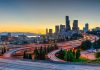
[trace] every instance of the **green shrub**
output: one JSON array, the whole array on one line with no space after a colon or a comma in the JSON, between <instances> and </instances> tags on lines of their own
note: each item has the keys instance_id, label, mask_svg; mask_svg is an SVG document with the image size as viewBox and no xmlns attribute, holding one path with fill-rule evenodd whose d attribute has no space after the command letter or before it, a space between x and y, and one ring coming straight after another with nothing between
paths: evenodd
<instances>
[{"instance_id":1,"label":"green shrub","mask_svg":"<svg viewBox=\"0 0 100 70\"><path fill-rule=\"evenodd\" d=\"M98 59L100 56L100 52L96 52L95 54Z\"/></svg>"},{"instance_id":2,"label":"green shrub","mask_svg":"<svg viewBox=\"0 0 100 70\"><path fill-rule=\"evenodd\" d=\"M92 45L91 41L87 40L85 41L83 41L81 45L81 49L84 50L90 49Z\"/></svg>"}]
</instances>

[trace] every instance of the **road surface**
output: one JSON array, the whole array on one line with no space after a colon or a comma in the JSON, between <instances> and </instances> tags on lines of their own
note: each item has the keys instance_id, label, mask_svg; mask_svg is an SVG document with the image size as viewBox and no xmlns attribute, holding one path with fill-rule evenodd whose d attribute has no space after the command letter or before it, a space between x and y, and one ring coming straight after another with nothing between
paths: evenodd
<instances>
[{"instance_id":1,"label":"road surface","mask_svg":"<svg viewBox=\"0 0 100 70\"><path fill-rule=\"evenodd\" d=\"M82 39L70 41L61 43L57 43L58 46L62 48L67 50L73 48L75 48L81 45L82 41L84 41L83 37ZM91 60L95 60L96 59L94 54L92 53L86 52L88 51L85 51L81 52L81 57L87 58L87 59ZM48 54L49 59L53 61L65 62L62 60L58 59L55 55L60 49L53 51ZM90 38L91 42L95 42L93 41L100 39L96 36L90 35L91 36L87 36Z\"/></svg>"},{"instance_id":2,"label":"road surface","mask_svg":"<svg viewBox=\"0 0 100 70\"><path fill-rule=\"evenodd\" d=\"M59 50L60 49L53 51L48 54L48 58L49 58L53 61L61 62L65 62L65 61L60 59L55 56L55 55Z\"/></svg>"},{"instance_id":3,"label":"road surface","mask_svg":"<svg viewBox=\"0 0 100 70\"><path fill-rule=\"evenodd\" d=\"M22 61L18 60L14 60L2 59L0 57L0 70L100 70L100 66L96 66L84 65L78 65L70 64L72 65L68 64L60 64L48 63L36 62Z\"/></svg>"},{"instance_id":4,"label":"road surface","mask_svg":"<svg viewBox=\"0 0 100 70\"><path fill-rule=\"evenodd\" d=\"M81 45L82 41L84 41L83 37L82 39L70 41L61 43L57 43L58 46L62 48L68 50L66 49L74 48ZM53 51L48 54L49 59L53 61L65 62L62 60L58 59L55 55L60 49ZM14 50L8 51L8 52L4 54L4 58L11 58L11 55L17 51L24 49L26 48L19 48ZM81 56L91 60L94 60L95 59L94 55L90 53L86 54L87 53L82 53ZM96 41L95 40L96 38L96 40L100 39L96 36L94 36L90 35L89 37L92 42ZM85 50L85 52L86 52L86 51Z\"/></svg>"}]
</instances>

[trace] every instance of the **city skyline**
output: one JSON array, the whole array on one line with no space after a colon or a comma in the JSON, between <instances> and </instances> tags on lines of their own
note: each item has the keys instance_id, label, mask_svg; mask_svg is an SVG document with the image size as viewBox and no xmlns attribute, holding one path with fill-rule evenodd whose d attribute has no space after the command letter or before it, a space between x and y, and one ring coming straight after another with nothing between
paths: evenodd
<instances>
[{"instance_id":1,"label":"city skyline","mask_svg":"<svg viewBox=\"0 0 100 70\"><path fill-rule=\"evenodd\" d=\"M9 2L5 0L6 1L1 1L0 4L0 32L24 32L41 33L45 33L45 29L48 28L53 29L54 32L55 26L55 25L59 25L61 24L65 25L66 21L65 20L65 16L69 16L71 22L70 23L72 28L73 22L73 20L77 20L79 21L79 25L80 29L84 29L83 28L85 25L85 23L89 23L89 25L90 29L96 27L100 27L100 23L99 22L100 18L99 15L100 17L99 11L100 13L99 4L100 6L100 1L98 0L83 0L85 1L81 0L74 0L76 1L68 0L41 0L43 1L39 0L33 0L32 2L28 1L27 0L23 1L20 2L15 0L13 2L12 0Z\"/></svg>"}]
</instances>

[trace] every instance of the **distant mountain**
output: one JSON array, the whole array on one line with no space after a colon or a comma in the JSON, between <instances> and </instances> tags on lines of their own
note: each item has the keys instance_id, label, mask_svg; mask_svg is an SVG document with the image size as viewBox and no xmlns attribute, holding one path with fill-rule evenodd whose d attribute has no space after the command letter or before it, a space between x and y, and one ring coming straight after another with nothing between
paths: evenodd
<instances>
[{"instance_id":1,"label":"distant mountain","mask_svg":"<svg viewBox=\"0 0 100 70\"><path fill-rule=\"evenodd\" d=\"M29 36L39 36L41 34L37 34L28 32L1 32L0 35L8 35L6 34L11 33L12 36L24 35Z\"/></svg>"}]
</instances>

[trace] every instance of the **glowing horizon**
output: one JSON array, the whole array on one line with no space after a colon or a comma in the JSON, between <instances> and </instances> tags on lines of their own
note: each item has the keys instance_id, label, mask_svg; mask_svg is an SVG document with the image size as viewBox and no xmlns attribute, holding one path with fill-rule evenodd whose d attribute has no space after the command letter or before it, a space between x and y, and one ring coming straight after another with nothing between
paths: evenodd
<instances>
[{"instance_id":1,"label":"glowing horizon","mask_svg":"<svg viewBox=\"0 0 100 70\"><path fill-rule=\"evenodd\" d=\"M34 26L30 25L23 25L23 24L19 26L20 25L17 25L13 24L15 25L4 26L0 26L0 32L28 32L40 34L45 34L46 30L46 28L51 29L53 29L53 33L55 30L55 25L53 25L52 24L47 26L43 25L39 26L41 25L34 25L36 26L32 25ZM97 27L99 27L100 25L94 25L96 26L92 25L89 24L89 28L91 29ZM86 25L84 24L80 24L79 22L79 25L80 29L84 29L82 28ZM56 25L60 25L61 24L56 24ZM72 28L72 24L71 22L71 26Z\"/></svg>"},{"instance_id":2,"label":"glowing horizon","mask_svg":"<svg viewBox=\"0 0 100 70\"><path fill-rule=\"evenodd\" d=\"M13 0L8 2L4 1L0 1L0 32L26 32L39 33L44 34L47 27L49 30L49 28L53 29L54 32L55 26L56 25L65 24L65 16L69 16L71 22L70 23L72 27L73 20L77 20L79 21L79 25L80 29L84 29L83 28L85 24L85 23L89 23L90 29L97 27L100 27L100 7L99 9L100 4L100 0L85 0L87 1L83 0L82 1L80 0L56 0L58 1L54 0L33 0L32 2L25 0L27 1L17 1Z\"/></svg>"}]
</instances>

